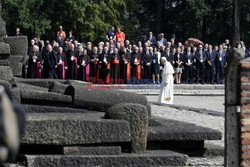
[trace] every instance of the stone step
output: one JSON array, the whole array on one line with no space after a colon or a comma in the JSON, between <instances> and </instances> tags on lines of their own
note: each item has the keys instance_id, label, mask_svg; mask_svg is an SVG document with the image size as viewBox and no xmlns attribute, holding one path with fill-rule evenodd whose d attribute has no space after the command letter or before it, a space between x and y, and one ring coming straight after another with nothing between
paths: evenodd
<instances>
[{"instance_id":1,"label":"stone step","mask_svg":"<svg viewBox=\"0 0 250 167\"><path fill-rule=\"evenodd\" d=\"M61 106L61 107L66 106L72 106L72 98L71 96L63 95L55 93L50 92L38 91L30 90L32 91L24 90L20 90L21 99L21 103L24 104L31 104L44 105Z\"/></svg>"},{"instance_id":2,"label":"stone step","mask_svg":"<svg viewBox=\"0 0 250 167\"><path fill-rule=\"evenodd\" d=\"M126 121L120 120L113 120L103 119L104 113L74 113L76 114L68 113L45 113L41 114L37 113L35 114L27 114L27 123L26 127L25 134L22 139L22 144L37 145L59 145L66 146L88 144L120 143L132 141L131 140L130 124Z\"/></svg>"},{"instance_id":3,"label":"stone step","mask_svg":"<svg viewBox=\"0 0 250 167\"><path fill-rule=\"evenodd\" d=\"M170 151L149 151L144 154L132 154L110 155L96 155L92 156L68 155L25 155L25 160L27 164L27 167L65 167L95 167L99 166L104 167L142 167L177 166L185 166L188 159L188 156L178 153Z\"/></svg>"},{"instance_id":4,"label":"stone step","mask_svg":"<svg viewBox=\"0 0 250 167\"><path fill-rule=\"evenodd\" d=\"M78 146L74 147L68 146L70 147L63 147L64 156L65 155L120 155L121 153L121 147L119 146L107 146L91 147L83 147Z\"/></svg>"},{"instance_id":5,"label":"stone step","mask_svg":"<svg viewBox=\"0 0 250 167\"><path fill-rule=\"evenodd\" d=\"M222 138L222 133L219 131L207 128L197 126L194 124L182 122L181 121L171 120L154 116L152 116L149 120L149 126L148 141L194 141L215 140L221 140Z\"/></svg>"},{"instance_id":6,"label":"stone step","mask_svg":"<svg viewBox=\"0 0 250 167\"><path fill-rule=\"evenodd\" d=\"M26 113L88 113L92 112L90 113L95 113L95 111L85 110L87 109L81 109L65 107L46 106L40 105L34 105L24 104L22 105Z\"/></svg>"}]
</instances>

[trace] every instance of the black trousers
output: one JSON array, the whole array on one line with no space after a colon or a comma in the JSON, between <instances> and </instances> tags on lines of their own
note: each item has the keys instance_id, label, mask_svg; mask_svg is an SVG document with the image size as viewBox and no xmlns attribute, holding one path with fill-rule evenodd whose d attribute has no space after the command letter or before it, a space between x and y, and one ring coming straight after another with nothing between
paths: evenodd
<instances>
[{"instance_id":1,"label":"black trousers","mask_svg":"<svg viewBox=\"0 0 250 167\"><path fill-rule=\"evenodd\" d=\"M206 67L207 71L207 82L211 84L213 84L215 79L215 69L214 65L209 65L209 63Z\"/></svg>"},{"instance_id":2,"label":"black trousers","mask_svg":"<svg viewBox=\"0 0 250 167\"><path fill-rule=\"evenodd\" d=\"M184 70L185 76L185 82L188 83L193 83L193 66L192 65L190 66L185 66Z\"/></svg>"},{"instance_id":3,"label":"black trousers","mask_svg":"<svg viewBox=\"0 0 250 167\"><path fill-rule=\"evenodd\" d=\"M196 70L196 74L197 84L200 80L201 83L204 83L204 79L205 69L205 64L203 63L197 63L196 68L197 68Z\"/></svg>"},{"instance_id":4,"label":"black trousers","mask_svg":"<svg viewBox=\"0 0 250 167\"><path fill-rule=\"evenodd\" d=\"M217 67L216 70L216 82L219 84L223 84L224 82L224 67Z\"/></svg>"}]
</instances>

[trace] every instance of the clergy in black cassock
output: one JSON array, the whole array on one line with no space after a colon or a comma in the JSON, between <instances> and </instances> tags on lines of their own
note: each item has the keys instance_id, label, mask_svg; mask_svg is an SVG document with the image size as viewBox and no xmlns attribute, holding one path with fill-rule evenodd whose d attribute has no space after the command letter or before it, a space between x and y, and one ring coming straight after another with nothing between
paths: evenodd
<instances>
[{"instance_id":1,"label":"clergy in black cassock","mask_svg":"<svg viewBox=\"0 0 250 167\"><path fill-rule=\"evenodd\" d=\"M103 52L100 56L100 61L99 59L101 67L100 70L100 79L101 79L103 83L107 83L110 81L108 81L109 79L108 78L110 74L110 66L111 56L110 58L108 47L104 47L104 51Z\"/></svg>"},{"instance_id":2,"label":"clergy in black cassock","mask_svg":"<svg viewBox=\"0 0 250 167\"><path fill-rule=\"evenodd\" d=\"M90 57L90 62L91 60L90 67L90 75L92 81L93 79L93 82L97 82L99 78L99 58L98 51L97 47L93 47L93 52Z\"/></svg>"},{"instance_id":3,"label":"clergy in black cassock","mask_svg":"<svg viewBox=\"0 0 250 167\"><path fill-rule=\"evenodd\" d=\"M134 52L132 52L131 57L131 62L132 68L131 70L132 78L137 80L137 81L141 79L141 53L137 51L139 51L138 47L137 46L134 50Z\"/></svg>"},{"instance_id":4,"label":"clergy in black cassock","mask_svg":"<svg viewBox=\"0 0 250 167\"><path fill-rule=\"evenodd\" d=\"M57 55L58 64L57 67L57 75L58 79L62 79L65 80L66 78L66 73L67 61L65 53L63 53L63 48L61 47L59 47Z\"/></svg>"},{"instance_id":5,"label":"clergy in black cassock","mask_svg":"<svg viewBox=\"0 0 250 167\"><path fill-rule=\"evenodd\" d=\"M69 44L69 49L66 54L68 68L67 75L67 79L77 79L77 59L75 53L74 44Z\"/></svg>"},{"instance_id":6,"label":"clergy in black cassock","mask_svg":"<svg viewBox=\"0 0 250 167\"><path fill-rule=\"evenodd\" d=\"M120 69L121 73L121 77L120 78L122 79L123 83L127 83L127 80L129 80L131 76L131 65L130 60L131 62L131 56L129 52L128 53L126 48L122 48L124 49L122 50L120 58L121 58L121 62L120 65L121 65Z\"/></svg>"},{"instance_id":7,"label":"clergy in black cassock","mask_svg":"<svg viewBox=\"0 0 250 167\"><path fill-rule=\"evenodd\" d=\"M28 78L39 78L39 71L42 70L38 68L40 68L40 64L42 57L41 59L41 55L39 51L39 47L35 45L33 45L33 47L32 51L30 51L28 63L28 72L27 74Z\"/></svg>"},{"instance_id":8,"label":"clergy in black cassock","mask_svg":"<svg viewBox=\"0 0 250 167\"><path fill-rule=\"evenodd\" d=\"M120 58L119 53L117 47L116 49L115 47L114 52L111 57L111 76L112 82L116 84L117 82L119 85L120 81Z\"/></svg>"},{"instance_id":9,"label":"clergy in black cassock","mask_svg":"<svg viewBox=\"0 0 250 167\"><path fill-rule=\"evenodd\" d=\"M79 55L78 62L79 69L78 72L78 79L84 81L89 81L90 69L90 58L88 54L86 49L84 49L82 53L82 54Z\"/></svg>"},{"instance_id":10,"label":"clergy in black cassock","mask_svg":"<svg viewBox=\"0 0 250 167\"><path fill-rule=\"evenodd\" d=\"M142 56L143 65L144 71L144 79L149 80L151 79L151 72L152 64L152 60L153 56L151 51L150 53L149 47L147 47L145 52Z\"/></svg>"}]
</instances>

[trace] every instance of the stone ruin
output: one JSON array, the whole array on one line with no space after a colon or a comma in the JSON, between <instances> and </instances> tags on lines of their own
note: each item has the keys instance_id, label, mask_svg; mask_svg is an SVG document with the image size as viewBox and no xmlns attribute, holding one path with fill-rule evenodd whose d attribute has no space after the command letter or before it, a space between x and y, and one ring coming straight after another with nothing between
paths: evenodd
<instances>
[{"instance_id":1,"label":"stone ruin","mask_svg":"<svg viewBox=\"0 0 250 167\"><path fill-rule=\"evenodd\" d=\"M26 114L26 127L25 134L21 140L20 156L17 159L18 166L37 167L74 167L83 166L90 167L95 166L112 167L110 166L119 167L184 166L186 165L189 156L210 156L216 154L223 154L223 149L211 147L204 144L204 140L221 140L222 134L218 131L196 126L197 125L171 120L165 119L151 115L151 110L150 105L144 95L135 94L117 90L93 89L87 89L87 83L71 80L27 79L17 78L21 76L21 68L27 59L27 37L4 37L6 33L4 20L0 19L0 84L4 85L10 88L14 99L24 107Z\"/></svg>"}]
</instances>

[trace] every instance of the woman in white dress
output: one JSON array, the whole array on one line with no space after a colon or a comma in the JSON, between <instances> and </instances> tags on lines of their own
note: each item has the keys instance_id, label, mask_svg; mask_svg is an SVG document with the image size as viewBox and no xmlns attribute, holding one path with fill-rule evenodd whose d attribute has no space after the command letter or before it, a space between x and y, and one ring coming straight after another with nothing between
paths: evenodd
<instances>
[{"instance_id":1,"label":"woman in white dress","mask_svg":"<svg viewBox=\"0 0 250 167\"><path fill-rule=\"evenodd\" d=\"M174 86L174 79L173 74L175 73L173 67L167 60L165 57L162 57L161 59L161 63L165 66L164 67L162 74L162 81L160 93L158 97L158 103L169 104L173 104L173 100Z\"/></svg>"}]
</instances>

